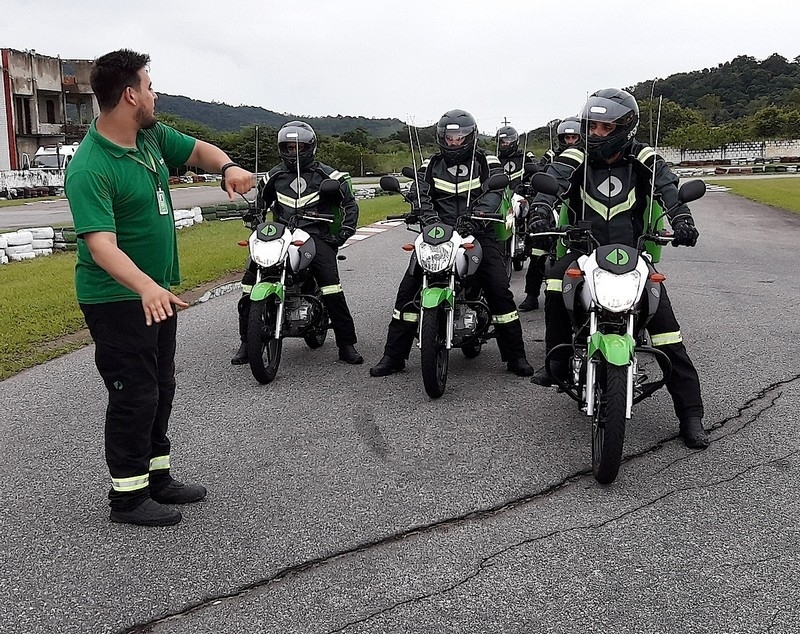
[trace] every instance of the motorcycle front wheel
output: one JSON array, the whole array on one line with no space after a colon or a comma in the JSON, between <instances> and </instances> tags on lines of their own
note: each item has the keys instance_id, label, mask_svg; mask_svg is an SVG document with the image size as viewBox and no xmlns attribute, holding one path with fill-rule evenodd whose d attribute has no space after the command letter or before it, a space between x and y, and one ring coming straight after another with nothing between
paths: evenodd
<instances>
[{"instance_id":1,"label":"motorcycle front wheel","mask_svg":"<svg viewBox=\"0 0 800 634\"><path fill-rule=\"evenodd\" d=\"M512 266L514 271L519 271L523 270L525 261L523 257L523 259L518 258L514 258L512 261Z\"/></svg>"},{"instance_id":2,"label":"motorcycle front wheel","mask_svg":"<svg viewBox=\"0 0 800 634\"><path fill-rule=\"evenodd\" d=\"M442 305L434 308L424 308L422 312L421 353L421 363L423 382L426 393L433 398L438 398L442 396L446 386L449 360L449 351L446 346L446 326L447 314Z\"/></svg>"},{"instance_id":3,"label":"motorcycle front wheel","mask_svg":"<svg viewBox=\"0 0 800 634\"><path fill-rule=\"evenodd\" d=\"M280 362L282 349L282 338L275 338L275 328L278 305L273 298L251 302L248 325L247 347L249 364L253 375L260 384L269 384L276 376Z\"/></svg>"},{"instance_id":4,"label":"motorcycle front wheel","mask_svg":"<svg viewBox=\"0 0 800 634\"><path fill-rule=\"evenodd\" d=\"M592 428L592 456L594 477L600 484L608 484L614 481L618 474L622 457L626 423L627 366L622 367L603 362L597 366L595 384L595 407Z\"/></svg>"}]
</instances>

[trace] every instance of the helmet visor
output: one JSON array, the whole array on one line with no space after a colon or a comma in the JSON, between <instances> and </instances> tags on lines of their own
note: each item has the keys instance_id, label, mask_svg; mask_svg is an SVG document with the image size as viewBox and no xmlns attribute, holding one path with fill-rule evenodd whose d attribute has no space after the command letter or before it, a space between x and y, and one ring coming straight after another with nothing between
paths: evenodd
<instances>
[{"instance_id":1,"label":"helmet visor","mask_svg":"<svg viewBox=\"0 0 800 634\"><path fill-rule=\"evenodd\" d=\"M601 97L591 97L585 105L581 113L581 119L587 121L593 121L611 123L626 123L626 119L633 114L631 109L615 101Z\"/></svg>"},{"instance_id":2,"label":"helmet visor","mask_svg":"<svg viewBox=\"0 0 800 634\"><path fill-rule=\"evenodd\" d=\"M471 129L454 124L448 124L444 132L443 136L445 144L449 147L462 147L466 142L467 138L471 131Z\"/></svg>"}]
</instances>

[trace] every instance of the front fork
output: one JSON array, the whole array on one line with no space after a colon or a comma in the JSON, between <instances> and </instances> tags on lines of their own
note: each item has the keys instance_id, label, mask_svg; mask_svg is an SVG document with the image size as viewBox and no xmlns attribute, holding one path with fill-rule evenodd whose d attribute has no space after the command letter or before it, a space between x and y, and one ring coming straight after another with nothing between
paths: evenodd
<instances>
[{"instance_id":1,"label":"front fork","mask_svg":"<svg viewBox=\"0 0 800 634\"><path fill-rule=\"evenodd\" d=\"M284 315L284 309L285 303L282 299L279 303L276 315L276 319L274 335L275 340L280 339L282 330L282 326ZM280 280L281 287L285 289L286 268L284 266L281 271ZM261 269L259 268L256 272L256 278L254 286L261 282Z\"/></svg>"},{"instance_id":2,"label":"front fork","mask_svg":"<svg viewBox=\"0 0 800 634\"><path fill-rule=\"evenodd\" d=\"M591 417L595 412L595 406L596 368L598 362L594 359L587 358L586 363L586 372L584 398L586 414ZM633 384L637 363L637 359L635 355L627 366L626 410L626 418L630 419L632 414L633 398ZM591 311L589 318L589 338L597 331L597 315L595 311ZM634 316L632 312L627 318L627 324L626 331L629 336L633 338L634 320Z\"/></svg>"},{"instance_id":3,"label":"front fork","mask_svg":"<svg viewBox=\"0 0 800 634\"><path fill-rule=\"evenodd\" d=\"M454 312L453 307L445 304L444 308L447 314L446 331L446 339L445 346L447 350L451 350L454 337ZM416 346L420 347L422 339L422 325L424 317L424 310L420 310L420 314L417 337L418 342ZM454 297L455 281L455 277L452 273L449 278L448 287ZM423 274L422 285L422 289L428 288L428 278L427 274Z\"/></svg>"}]
</instances>

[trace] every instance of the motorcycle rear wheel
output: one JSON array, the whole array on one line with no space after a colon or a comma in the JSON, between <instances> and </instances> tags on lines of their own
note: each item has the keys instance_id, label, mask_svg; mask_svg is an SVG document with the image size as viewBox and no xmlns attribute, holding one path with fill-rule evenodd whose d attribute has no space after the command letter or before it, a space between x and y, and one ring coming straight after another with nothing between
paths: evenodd
<instances>
[{"instance_id":1,"label":"motorcycle rear wheel","mask_svg":"<svg viewBox=\"0 0 800 634\"><path fill-rule=\"evenodd\" d=\"M609 484L615 480L618 474L622 457L626 423L627 366L622 367L603 362L597 368L595 383L595 408L592 427L592 464L594 477L600 484Z\"/></svg>"},{"instance_id":2,"label":"motorcycle rear wheel","mask_svg":"<svg viewBox=\"0 0 800 634\"><path fill-rule=\"evenodd\" d=\"M280 362L282 349L282 338L275 338L275 327L278 307L273 298L252 302L249 315L247 343L248 358L252 374L260 384L269 384L276 376Z\"/></svg>"},{"instance_id":3,"label":"motorcycle rear wheel","mask_svg":"<svg viewBox=\"0 0 800 634\"><path fill-rule=\"evenodd\" d=\"M424 308L421 316L423 321L421 336L421 365L424 388L427 394L432 398L438 398L443 395L446 387L449 359L449 351L446 347L446 323L447 315L445 309L441 306L433 308Z\"/></svg>"},{"instance_id":4,"label":"motorcycle rear wheel","mask_svg":"<svg viewBox=\"0 0 800 634\"><path fill-rule=\"evenodd\" d=\"M307 334L302 337L309 348L314 349L320 348L324 343L326 341L328 328L329 319L327 313L321 318L320 325L316 327Z\"/></svg>"}]
</instances>

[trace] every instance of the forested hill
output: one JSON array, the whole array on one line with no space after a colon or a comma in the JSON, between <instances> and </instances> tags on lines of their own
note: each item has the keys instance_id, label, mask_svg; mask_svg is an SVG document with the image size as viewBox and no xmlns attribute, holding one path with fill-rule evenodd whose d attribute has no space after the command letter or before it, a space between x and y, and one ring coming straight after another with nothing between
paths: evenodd
<instances>
[{"instance_id":1,"label":"forested hill","mask_svg":"<svg viewBox=\"0 0 800 634\"><path fill-rule=\"evenodd\" d=\"M719 64L716 68L708 68L692 72L675 74L663 79L650 80L636 84L632 89L639 102L649 100L652 90L655 97L662 96L683 107L704 111L715 124L724 124L755 113L766 106L800 106L800 56L790 62L777 53L762 61L749 56L738 56L731 61Z\"/></svg>"},{"instance_id":2,"label":"forested hill","mask_svg":"<svg viewBox=\"0 0 800 634\"><path fill-rule=\"evenodd\" d=\"M277 113L260 107L250 106L233 106L223 103L198 101L186 97L159 93L157 112L173 114L183 119L203 124L219 132L230 132L237 131L246 126L259 125L277 129L291 119L301 119L309 123L314 129L323 134L336 135L360 128L373 137L387 137L404 128L404 123L397 119L379 119L354 116L346 116L306 117L299 115Z\"/></svg>"}]
</instances>

